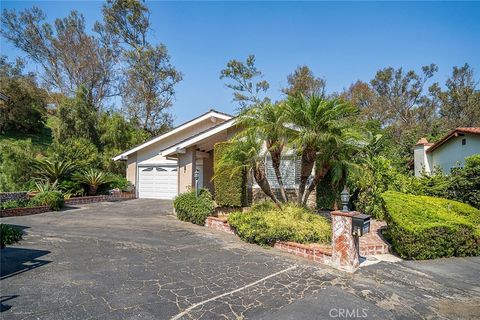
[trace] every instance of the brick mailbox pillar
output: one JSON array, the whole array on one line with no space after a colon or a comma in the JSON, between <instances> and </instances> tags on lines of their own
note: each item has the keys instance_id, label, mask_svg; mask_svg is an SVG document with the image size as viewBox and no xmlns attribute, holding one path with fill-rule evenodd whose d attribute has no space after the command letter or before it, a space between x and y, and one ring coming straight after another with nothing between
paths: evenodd
<instances>
[{"instance_id":1,"label":"brick mailbox pillar","mask_svg":"<svg viewBox=\"0 0 480 320\"><path fill-rule=\"evenodd\" d=\"M352 212L335 211L331 212L332 224L332 266L341 270L348 272L355 272L359 266L359 256L357 239L352 234L352 217L358 214L358 212Z\"/></svg>"}]
</instances>

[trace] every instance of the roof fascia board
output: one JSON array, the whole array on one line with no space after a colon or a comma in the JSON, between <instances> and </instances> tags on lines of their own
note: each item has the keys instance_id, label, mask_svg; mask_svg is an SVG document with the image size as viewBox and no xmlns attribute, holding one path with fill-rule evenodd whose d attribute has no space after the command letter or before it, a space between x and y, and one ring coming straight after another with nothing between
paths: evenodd
<instances>
[{"instance_id":1,"label":"roof fascia board","mask_svg":"<svg viewBox=\"0 0 480 320\"><path fill-rule=\"evenodd\" d=\"M161 151L160 155L168 157L172 155L172 153L178 153L178 151L186 148L206 138L229 128L233 126L235 123L234 119L231 119L217 126L198 135L177 144L171 146Z\"/></svg>"},{"instance_id":2,"label":"roof fascia board","mask_svg":"<svg viewBox=\"0 0 480 320\"><path fill-rule=\"evenodd\" d=\"M225 114L214 111L211 111L207 113L178 127L166 133L144 143L138 146L126 151L119 155L113 158L114 161L123 160L129 155L155 143L175 134L191 126L199 123L211 117L215 117L227 121L234 118Z\"/></svg>"}]
</instances>

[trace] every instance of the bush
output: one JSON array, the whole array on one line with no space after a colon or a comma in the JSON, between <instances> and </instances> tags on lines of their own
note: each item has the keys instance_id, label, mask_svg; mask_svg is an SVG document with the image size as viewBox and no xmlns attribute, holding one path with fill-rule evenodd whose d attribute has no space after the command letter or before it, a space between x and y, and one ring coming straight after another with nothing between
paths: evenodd
<instances>
[{"instance_id":1,"label":"bush","mask_svg":"<svg viewBox=\"0 0 480 320\"><path fill-rule=\"evenodd\" d=\"M214 151L214 172L215 200L218 205L229 207L240 207L246 203L246 178L244 174L240 173L236 173L232 174L232 169L226 164L221 161L222 156L229 146L230 142L224 142L215 144Z\"/></svg>"},{"instance_id":2,"label":"bush","mask_svg":"<svg viewBox=\"0 0 480 320\"><path fill-rule=\"evenodd\" d=\"M291 204L287 204L280 210L270 202L264 202L253 206L249 212L237 212L233 213L228 216L228 222L235 230L241 239L247 242L263 245L271 244L276 241L292 241L300 243L322 243L329 244L331 241L331 225L329 221L323 217L313 213L304 207Z\"/></svg>"},{"instance_id":3,"label":"bush","mask_svg":"<svg viewBox=\"0 0 480 320\"><path fill-rule=\"evenodd\" d=\"M455 170L451 176L451 181L447 191L447 197L453 199L469 204L478 209L480 209L480 154L477 154L465 159L465 164L464 168Z\"/></svg>"},{"instance_id":4,"label":"bush","mask_svg":"<svg viewBox=\"0 0 480 320\"><path fill-rule=\"evenodd\" d=\"M454 201L426 196L417 196L388 191L382 195L387 213L388 228L385 234L391 243L393 248L402 258L413 259L430 259L442 257L480 255L480 211L468 205Z\"/></svg>"},{"instance_id":5,"label":"bush","mask_svg":"<svg viewBox=\"0 0 480 320\"><path fill-rule=\"evenodd\" d=\"M57 191L46 191L38 194L31 200L32 203L39 206L49 206L52 210L57 211L61 209L63 207L64 203L64 197L62 193Z\"/></svg>"},{"instance_id":6,"label":"bush","mask_svg":"<svg viewBox=\"0 0 480 320\"><path fill-rule=\"evenodd\" d=\"M32 177L34 169L32 167L31 163L33 162L35 153L32 144L30 140L24 141L17 141L13 142L2 140L0 142L0 189L2 192L17 191L25 190L26 185Z\"/></svg>"},{"instance_id":7,"label":"bush","mask_svg":"<svg viewBox=\"0 0 480 320\"><path fill-rule=\"evenodd\" d=\"M188 221L203 226L207 217L213 214L214 208L214 203L212 199L211 193L205 189L199 190L199 195L197 199L195 191L191 191L179 194L174 201L174 206L176 214L178 219L184 221Z\"/></svg>"},{"instance_id":8,"label":"bush","mask_svg":"<svg viewBox=\"0 0 480 320\"><path fill-rule=\"evenodd\" d=\"M1 210L14 208L18 208L29 207L32 205L28 199L23 199L19 200L10 200L0 203L0 208Z\"/></svg>"},{"instance_id":9,"label":"bush","mask_svg":"<svg viewBox=\"0 0 480 320\"><path fill-rule=\"evenodd\" d=\"M4 224L0 224L0 248L3 248L2 249L7 245L9 245L17 242L21 239L22 235L22 231L19 228L12 226Z\"/></svg>"}]
</instances>

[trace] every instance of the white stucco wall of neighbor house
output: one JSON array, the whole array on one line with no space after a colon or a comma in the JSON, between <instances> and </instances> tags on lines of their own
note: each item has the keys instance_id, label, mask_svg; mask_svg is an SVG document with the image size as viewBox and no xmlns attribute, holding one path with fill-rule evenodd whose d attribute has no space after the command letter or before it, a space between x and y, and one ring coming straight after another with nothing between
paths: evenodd
<instances>
[{"instance_id":1,"label":"white stucco wall of neighbor house","mask_svg":"<svg viewBox=\"0 0 480 320\"><path fill-rule=\"evenodd\" d=\"M426 152L430 146L428 145L418 145L414 146L414 162L415 176L421 176L423 172L428 173L432 172L431 171L430 165L431 161L431 154L427 153Z\"/></svg>"},{"instance_id":2,"label":"white stucco wall of neighbor house","mask_svg":"<svg viewBox=\"0 0 480 320\"><path fill-rule=\"evenodd\" d=\"M480 136L472 134L465 134L461 136L454 137L442 145L431 152L431 169L440 168L444 173L449 174L452 168L460 167L464 165L464 159L472 155L480 153Z\"/></svg>"}]
</instances>

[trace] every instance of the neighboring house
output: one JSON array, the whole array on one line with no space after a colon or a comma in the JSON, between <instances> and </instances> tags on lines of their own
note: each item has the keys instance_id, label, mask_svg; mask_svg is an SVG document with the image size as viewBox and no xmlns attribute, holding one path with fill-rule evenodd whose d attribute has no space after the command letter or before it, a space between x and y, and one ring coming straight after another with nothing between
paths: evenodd
<instances>
[{"instance_id":1,"label":"neighboring house","mask_svg":"<svg viewBox=\"0 0 480 320\"><path fill-rule=\"evenodd\" d=\"M444 137L435 143L429 143L426 138L421 138L414 147L414 168L415 176L421 176L422 173L430 174L435 169L441 169L443 173L449 174L453 168L462 167L464 163L464 159L472 155L480 153L480 127L459 127L454 130Z\"/></svg>"},{"instance_id":2,"label":"neighboring house","mask_svg":"<svg viewBox=\"0 0 480 320\"><path fill-rule=\"evenodd\" d=\"M216 143L227 141L235 135L238 130L233 116L213 110L206 113L183 124L162 135L156 137L117 156L113 160L127 162L127 179L134 185L139 198L172 199L178 194L186 191L195 186L194 172L199 169L199 187L208 189L214 194L214 187L212 183L214 156L213 150ZM285 155L281 168L286 187L293 191L298 184L300 176L299 159L291 155ZM273 189L278 186L273 169L271 165L271 160L267 158L267 177ZM251 196L255 199L263 197L260 189L254 183L251 187ZM310 199L315 200L315 195L313 191Z\"/></svg>"}]
</instances>

